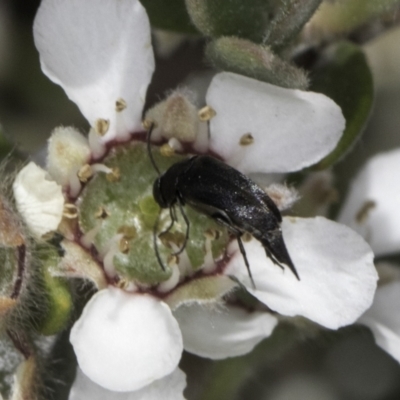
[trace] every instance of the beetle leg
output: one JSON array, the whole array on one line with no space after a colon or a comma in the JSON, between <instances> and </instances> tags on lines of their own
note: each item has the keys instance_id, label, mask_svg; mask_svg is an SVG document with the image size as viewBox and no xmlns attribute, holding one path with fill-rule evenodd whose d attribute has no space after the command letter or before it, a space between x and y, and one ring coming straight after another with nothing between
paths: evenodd
<instances>
[{"instance_id":1,"label":"beetle leg","mask_svg":"<svg viewBox=\"0 0 400 400\"><path fill-rule=\"evenodd\" d=\"M175 256L176 256L182 253L186 247L189 236L190 228L190 222L185 212L184 211L183 206L180 199L179 200L179 196L177 202L181 213L184 220L186 224L186 232L184 242L180 249L177 252L173 253L171 254Z\"/></svg>"},{"instance_id":2,"label":"beetle leg","mask_svg":"<svg viewBox=\"0 0 400 400\"><path fill-rule=\"evenodd\" d=\"M158 235L157 234L158 226L161 215L161 209L160 212L154 225L153 230L153 243L156 256L157 260L159 264L163 270L164 272L166 269L166 268L161 259L161 258L158 247L157 239Z\"/></svg>"},{"instance_id":3,"label":"beetle leg","mask_svg":"<svg viewBox=\"0 0 400 400\"><path fill-rule=\"evenodd\" d=\"M229 217L224 215L223 215L216 214L212 216L216 221L223 225L236 236L237 241L239 246L239 249L241 253L245 263L253 288L256 289L255 283L252 275L246 252L244 248L243 243L240 237L244 234L240 230L231 225L229 221Z\"/></svg>"},{"instance_id":4,"label":"beetle leg","mask_svg":"<svg viewBox=\"0 0 400 400\"><path fill-rule=\"evenodd\" d=\"M170 206L169 210L170 214L170 217L171 221L169 226L163 231L158 235L159 237L169 232L172 228L174 224L177 220L174 206Z\"/></svg>"},{"instance_id":5,"label":"beetle leg","mask_svg":"<svg viewBox=\"0 0 400 400\"><path fill-rule=\"evenodd\" d=\"M241 238L241 233L236 234L236 236L240 251L244 260L248 273L249 276L252 283L253 288L256 289L256 288L253 277L251 271L250 266L248 261L246 252L243 245Z\"/></svg>"}]
</instances>

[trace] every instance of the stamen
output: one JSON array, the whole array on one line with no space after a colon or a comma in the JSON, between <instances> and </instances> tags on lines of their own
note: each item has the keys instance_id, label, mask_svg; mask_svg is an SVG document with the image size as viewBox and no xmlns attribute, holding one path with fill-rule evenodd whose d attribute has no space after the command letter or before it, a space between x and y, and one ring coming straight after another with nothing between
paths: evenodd
<instances>
[{"instance_id":1,"label":"stamen","mask_svg":"<svg viewBox=\"0 0 400 400\"><path fill-rule=\"evenodd\" d=\"M120 252L124 254L125 254L129 253L130 247L129 239L124 236L120 239L118 247Z\"/></svg>"},{"instance_id":2,"label":"stamen","mask_svg":"<svg viewBox=\"0 0 400 400\"><path fill-rule=\"evenodd\" d=\"M122 98L118 98L116 102L116 109L115 107L116 112L120 112L127 108L127 104L125 100Z\"/></svg>"},{"instance_id":3,"label":"stamen","mask_svg":"<svg viewBox=\"0 0 400 400\"><path fill-rule=\"evenodd\" d=\"M143 129L144 128L147 132L154 124L154 128L158 127L157 126L156 122L150 119L144 119L142 122Z\"/></svg>"},{"instance_id":4,"label":"stamen","mask_svg":"<svg viewBox=\"0 0 400 400\"><path fill-rule=\"evenodd\" d=\"M106 176L107 181L112 182L116 182L120 180L121 176L120 169L117 167L115 167L111 169L111 170Z\"/></svg>"},{"instance_id":5,"label":"stamen","mask_svg":"<svg viewBox=\"0 0 400 400\"><path fill-rule=\"evenodd\" d=\"M166 293L170 291L176 287L179 282L180 278L180 273L179 268L177 264L171 265L172 273L169 279L163 282L158 285L157 290L162 293Z\"/></svg>"},{"instance_id":6,"label":"stamen","mask_svg":"<svg viewBox=\"0 0 400 400\"><path fill-rule=\"evenodd\" d=\"M376 206L376 202L372 200L366 200L357 212L355 216L355 220L358 224L362 224L366 221L369 216L371 210L373 210Z\"/></svg>"},{"instance_id":7,"label":"stamen","mask_svg":"<svg viewBox=\"0 0 400 400\"><path fill-rule=\"evenodd\" d=\"M111 238L107 247L102 250L100 254L103 259L104 270L108 276L112 278L116 276L117 272L113 263L114 256L120 251L120 240L124 237L120 233Z\"/></svg>"},{"instance_id":8,"label":"stamen","mask_svg":"<svg viewBox=\"0 0 400 400\"><path fill-rule=\"evenodd\" d=\"M250 145L254 143L254 138L251 133L246 133L241 137L239 142L241 146L246 146Z\"/></svg>"},{"instance_id":9,"label":"stamen","mask_svg":"<svg viewBox=\"0 0 400 400\"><path fill-rule=\"evenodd\" d=\"M78 172L77 176L82 183L86 183L93 175L93 171L92 167L88 164L86 164L82 166Z\"/></svg>"},{"instance_id":10,"label":"stamen","mask_svg":"<svg viewBox=\"0 0 400 400\"><path fill-rule=\"evenodd\" d=\"M101 229L102 221L99 221L97 225L86 233L80 238L80 242L84 248L90 249L91 246L94 245L94 240L96 236L100 230Z\"/></svg>"},{"instance_id":11,"label":"stamen","mask_svg":"<svg viewBox=\"0 0 400 400\"><path fill-rule=\"evenodd\" d=\"M216 116L216 112L214 109L207 105L199 110L198 112L198 116L201 122L202 121L208 121L212 119L212 118Z\"/></svg>"},{"instance_id":12,"label":"stamen","mask_svg":"<svg viewBox=\"0 0 400 400\"><path fill-rule=\"evenodd\" d=\"M125 115L126 117L126 112L122 112L122 109L121 111L116 113L115 116L115 125L114 127L117 134L115 138L116 139L120 141L124 141L129 140L130 136L130 132L128 128L127 130L127 125Z\"/></svg>"},{"instance_id":13,"label":"stamen","mask_svg":"<svg viewBox=\"0 0 400 400\"><path fill-rule=\"evenodd\" d=\"M113 173L113 169L109 167L104 164L98 163L94 164L92 164L91 167L94 173L99 172L103 172L108 174Z\"/></svg>"},{"instance_id":14,"label":"stamen","mask_svg":"<svg viewBox=\"0 0 400 400\"><path fill-rule=\"evenodd\" d=\"M65 203L67 204L64 204L63 216L68 219L74 219L78 217L78 210L75 204L69 203Z\"/></svg>"},{"instance_id":15,"label":"stamen","mask_svg":"<svg viewBox=\"0 0 400 400\"><path fill-rule=\"evenodd\" d=\"M105 219L110 215L107 210L106 210L104 206L100 206L98 210L96 212L94 216L98 219Z\"/></svg>"},{"instance_id":16,"label":"stamen","mask_svg":"<svg viewBox=\"0 0 400 400\"><path fill-rule=\"evenodd\" d=\"M105 119L100 118L95 121L95 123L94 128L98 135L103 136L108 132L110 125L110 121Z\"/></svg>"},{"instance_id":17,"label":"stamen","mask_svg":"<svg viewBox=\"0 0 400 400\"><path fill-rule=\"evenodd\" d=\"M101 138L96 131L92 128L89 132L88 138L89 144L92 154L92 156L96 159L97 159L103 156L106 150L106 149L105 145L101 142Z\"/></svg>"},{"instance_id":18,"label":"stamen","mask_svg":"<svg viewBox=\"0 0 400 400\"><path fill-rule=\"evenodd\" d=\"M72 197L76 197L79 193L81 189L82 186L78 176L78 172L76 169L74 172L70 174L69 179L69 192Z\"/></svg>"},{"instance_id":19,"label":"stamen","mask_svg":"<svg viewBox=\"0 0 400 400\"><path fill-rule=\"evenodd\" d=\"M135 292L138 290L139 286L134 283L135 282L124 280L126 279L120 279L116 285L116 286L128 292Z\"/></svg>"},{"instance_id":20,"label":"stamen","mask_svg":"<svg viewBox=\"0 0 400 400\"><path fill-rule=\"evenodd\" d=\"M160 147L160 154L165 157L170 157L174 155L175 153L175 151L173 147L168 143L169 144L165 144Z\"/></svg>"},{"instance_id":21,"label":"stamen","mask_svg":"<svg viewBox=\"0 0 400 400\"><path fill-rule=\"evenodd\" d=\"M119 233L129 240L133 239L137 237L137 231L135 227L133 226L122 226L118 229L117 233Z\"/></svg>"},{"instance_id":22,"label":"stamen","mask_svg":"<svg viewBox=\"0 0 400 400\"><path fill-rule=\"evenodd\" d=\"M216 268L216 264L213 257L212 250L212 242L216 237L216 231L214 230L209 230L204 233L205 239L205 251L204 262L202 267L202 271L207 274L212 273L214 272Z\"/></svg>"},{"instance_id":23,"label":"stamen","mask_svg":"<svg viewBox=\"0 0 400 400\"><path fill-rule=\"evenodd\" d=\"M168 142L168 144L172 150L173 148L174 152L184 151L183 150L183 148L179 140L175 138L171 138Z\"/></svg>"}]
</instances>

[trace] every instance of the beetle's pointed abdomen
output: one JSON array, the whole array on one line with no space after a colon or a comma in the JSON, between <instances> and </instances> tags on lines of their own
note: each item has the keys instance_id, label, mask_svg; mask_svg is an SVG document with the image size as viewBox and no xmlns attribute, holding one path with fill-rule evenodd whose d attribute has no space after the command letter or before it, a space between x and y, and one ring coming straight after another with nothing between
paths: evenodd
<instances>
[{"instance_id":1,"label":"beetle's pointed abdomen","mask_svg":"<svg viewBox=\"0 0 400 400\"><path fill-rule=\"evenodd\" d=\"M270 231L261 237L257 238L262 244L266 251L268 257L269 257L278 265L283 268L283 264L287 266L291 270L298 280L300 280L299 275L291 259L287 249L283 238L281 229L277 229L273 231Z\"/></svg>"}]
</instances>

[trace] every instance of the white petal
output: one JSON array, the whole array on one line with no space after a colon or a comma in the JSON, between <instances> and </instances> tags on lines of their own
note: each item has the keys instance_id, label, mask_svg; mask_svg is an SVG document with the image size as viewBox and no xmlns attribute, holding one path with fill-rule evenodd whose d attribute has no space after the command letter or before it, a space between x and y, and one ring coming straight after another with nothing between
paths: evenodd
<instances>
[{"instance_id":1,"label":"white petal","mask_svg":"<svg viewBox=\"0 0 400 400\"><path fill-rule=\"evenodd\" d=\"M400 169L400 148L392 151L378 155L369 160L357 176L351 186L350 191L339 216L339 222L346 224L364 236L370 244L376 255L382 255L400 251L400 215L399 211L400 197L400 181L397 174ZM364 215L361 214L364 209Z\"/></svg>"},{"instance_id":2,"label":"white petal","mask_svg":"<svg viewBox=\"0 0 400 400\"><path fill-rule=\"evenodd\" d=\"M185 350L197 355L213 359L223 359L229 357L233 357L245 354L249 352L263 339L270 336L277 323L277 318L271 314L264 312L249 312L238 307L229 306L222 308L213 308L197 304L184 305L175 310L174 314L181 328Z\"/></svg>"},{"instance_id":3,"label":"white petal","mask_svg":"<svg viewBox=\"0 0 400 400\"><path fill-rule=\"evenodd\" d=\"M109 288L96 293L86 306L82 315L72 328L70 339L76 353L79 366L86 375L96 383L107 389L115 391L131 391L139 389L158 379L162 378L174 371L180 359L183 347L180 329L168 306L149 295L127 293L117 288Z\"/></svg>"},{"instance_id":4,"label":"white petal","mask_svg":"<svg viewBox=\"0 0 400 400\"><path fill-rule=\"evenodd\" d=\"M95 126L95 121L100 118L111 121L109 131L103 139L110 140L116 136L123 138L129 133L140 128L141 115L146 93L154 68L154 58L151 45L150 28L147 14L138 0L43 0L41 4L34 23L34 32L35 44L39 51L43 71L52 81L62 86L70 99L76 103L91 125ZM122 112L116 112L116 102L122 98L128 105Z\"/></svg>"},{"instance_id":5,"label":"white petal","mask_svg":"<svg viewBox=\"0 0 400 400\"><path fill-rule=\"evenodd\" d=\"M328 328L335 329L352 323L371 305L376 287L377 275L373 262L373 254L366 242L357 234L347 227L321 217L307 219L297 218L285 218L282 225L283 235L288 251L299 274L301 281L297 280L288 267L283 270L268 259L261 244L255 240L245 244L247 254L257 290L252 288L241 254L237 252L228 265L226 273L234 275L245 284L251 293L273 310L281 314L291 316L300 315Z\"/></svg>"},{"instance_id":6,"label":"white petal","mask_svg":"<svg viewBox=\"0 0 400 400\"><path fill-rule=\"evenodd\" d=\"M57 229L62 217L64 202L61 186L55 182L46 179L46 172L31 161L18 174L13 184L13 191L17 208L31 232L36 236L40 237L46 233Z\"/></svg>"},{"instance_id":7,"label":"white petal","mask_svg":"<svg viewBox=\"0 0 400 400\"><path fill-rule=\"evenodd\" d=\"M103 388L92 381L78 368L77 375L70 392L69 400L161 400L184 400L183 391L186 385L186 378L184 373L178 368L171 374L150 384L139 390L132 392L113 392Z\"/></svg>"},{"instance_id":8,"label":"white petal","mask_svg":"<svg viewBox=\"0 0 400 400\"><path fill-rule=\"evenodd\" d=\"M344 130L345 121L340 109L332 100L322 94L282 88L236 74L224 72L216 75L212 81L207 94L207 104L213 108L217 114L210 122L211 136L211 149L220 155L230 164L245 173L256 172L287 172L299 170L315 163L334 149ZM253 136L255 143L245 146L239 144L241 137L248 132Z\"/></svg>"},{"instance_id":9,"label":"white petal","mask_svg":"<svg viewBox=\"0 0 400 400\"><path fill-rule=\"evenodd\" d=\"M376 293L372 307L359 319L360 323L368 326L372 330L377 344L387 352L399 362L400 362L400 282L396 281L379 287Z\"/></svg>"},{"instance_id":10,"label":"white petal","mask_svg":"<svg viewBox=\"0 0 400 400\"><path fill-rule=\"evenodd\" d=\"M47 169L53 178L60 184L64 186L69 184L71 175L75 174L75 177L78 171L90 158L90 148L87 140L79 131L72 127L59 127L54 129L48 143Z\"/></svg>"}]
</instances>

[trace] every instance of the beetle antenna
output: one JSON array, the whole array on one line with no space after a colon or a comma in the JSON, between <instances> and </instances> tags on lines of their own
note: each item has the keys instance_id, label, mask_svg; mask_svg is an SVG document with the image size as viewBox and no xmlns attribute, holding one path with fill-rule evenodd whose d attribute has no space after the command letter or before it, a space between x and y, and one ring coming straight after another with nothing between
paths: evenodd
<instances>
[{"instance_id":1,"label":"beetle antenna","mask_svg":"<svg viewBox=\"0 0 400 400\"><path fill-rule=\"evenodd\" d=\"M150 124L149 128L147 132L147 148L149 156L149 157L154 168L158 174L160 177L161 175L160 171L159 169L155 162L151 149L151 140L150 142L152 132L155 127L155 123L154 122L150 122Z\"/></svg>"}]
</instances>

